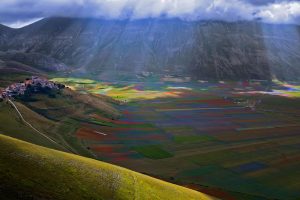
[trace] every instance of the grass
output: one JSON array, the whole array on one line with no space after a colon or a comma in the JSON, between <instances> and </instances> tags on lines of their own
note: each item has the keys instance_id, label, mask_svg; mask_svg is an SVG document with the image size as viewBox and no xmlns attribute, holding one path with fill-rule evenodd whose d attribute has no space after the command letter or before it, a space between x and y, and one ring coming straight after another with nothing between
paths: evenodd
<instances>
[{"instance_id":1,"label":"grass","mask_svg":"<svg viewBox=\"0 0 300 200\"><path fill-rule=\"evenodd\" d=\"M83 144L79 139L78 140L74 134L77 130L79 127L79 123L76 121L71 119L67 119L63 121L62 121L55 131L56 131L61 134L60 135L62 139L62 141L65 141L66 145L74 152L75 152L80 155L87 157L94 158L94 155L84 147L87 145Z\"/></svg>"},{"instance_id":2,"label":"grass","mask_svg":"<svg viewBox=\"0 0 300 200\"><path fill-rule=\"evenodd\" d=\"M58 82L70 83L79 84L95 84L96 82L96 81L88 79L77 78L73 78L69 77L70 78L55 78L51 79L51 81Z\"/></svg>"},{"instance_id":3,"label":"grass","mask_svg":"<svg viewBox=\"0 0 300 200\"><path fill-rule=\"evenodd\" d=\"M277 96L268 96L264 95L266 96L262 96L262 106L270 107L272 108L276 107L281 108L281 107L286 108L295 108L300 109L300 99L289 98Z\"/></svg>"},{"instance_id":4,"label":"grass","mask_svg":"<svg viewBox=\"0 0 300 200\"><path fill-rule=\"evenodd\" d=\"M91 123L96 124L102 126L112 127L121 128L130 128L137 129L141 128L139 129L148 128L153 128L155 127L151 124L146 124L148 123L142 124L118 124L111 122L100 121L96 119L89 119L91 120L87 120L85 121ZM84 121L83 119L82 121Z\"/></svg>"},{"instance_id":5,"label":"grass","mask_svg":"<svg viewBox=\"0 0 300 200\"><path fill-rule=\"evenodd\" d=\"M32 76L32 74L30 73L19 72L17 73L8 73L2 72L0 69L0 87L2 87L4 88L13 83L14 83L25 80L27 78Z\"/></svg>"},{"instance_id":6,"label":"grass","mask_svg":"<svg viewBox=\"0 0 300 200\"><path fill-rule=\"evenodd\" d=\"M72 78L53 78L52 81L58 82L64 84L74 90L86 93L95 94L99 95L100 94L109 96L118 101L124 102L128 102L144 100L149 100L158 98L175 97L179 97L179 95L175 92L163 90L159 90L158 88L154 88L143 90L138 90L134 84L129 85L105 83L93 80L88 79Z\"/></svg>"},{"instance_id":7,"label":"grass","mask_svg":"<svg viewBox=\"0 0 300 200\"><path fill-rule=\"evenodd\" d=\"M231 160L229 159L235 160L239 159L240 156L241 155L233 151L227 150L223 150L221 151L215 151L202 154L195 156L190 157L190 159L194 162L199 165L218 164L225 162L227 160Z\"/></svg>"},{"instance_id":8,"label":"grass","mask_svg":"<svg viewBox=\"0 0 300 200\"><path fill-rule=\"evenodd\" d=\"M191 170L187 170L180 173L179 176L196 177L211 173L211 172L216 171L221 169L218 168L214 165L206 165L208 166L203 166L200 168L193 169Z\"/></svg>"},{"instance_id":9,"label":"grass","mask_svg":"<svg viewBox=\"0 0 300 200\"><path fill-rule=\"evenodd\" d=\"M36 144L42 145L48 147L57 149L62 150L62 149L46 139L27 126L22 122L14 109L9 105L3 102L0 102L0 132L9 136L14 137ZM35 127L39 130L43 131L47 129L48 130L54 128L55 124L54 124L49 120L34 112L21 104L17 103L19 110L23 113L25 118L31 123L35 124ZM52 137L56 135L50 134L48 136Z\"/></svg>"},{"instance_id":10,"label":"grass","mask_svg":"<svg viewBox=\"0 0 300 200\"><path fill-rule=\"evenodd\" d=\"M162 159L171 157L174 156L170 153L161 148L159 145L149 145L145 146L141 146L135 147L133 149L144 156L151 159Z\"/></svg>"},{"instance_id":11,"label":"grass","mask_svg":"<svg viewBox=\"0 0 300 200\"><path fill-rule=\"evenodd\" d=\"M113 106L115 102L108 97L96 96L88 94L80 94L66 88L58 93L55 98L49 98L47 94L36 94L32 96L32 98L25 101L15 101L15 103L26 120L32 124L35 128L54 140L61 145L56 145L49 141L27 126L22 122L14 109L8 104L4 102L0 102L0 133L20 139L29 142L51 148L72 152L89 157L95 157L88 148L88 145L83 141L77 138L75 134L76 130L79 128L81 121L75 119L87 119L89 118L87 113L98 113L102 116L105 116L111 118L117 118L121 115Z\"/></svg>"},{"instance_id":12,"label":"grass","mask_svg":"<svg viewBox=\"0 0 300 200\"><path fill-rule=\"evenodd\" d=\"M88 94L81 94L78 92L72 91L69 89L64 89L60 94L56 95L56 98L50 98L46 95L40 94L32 96L34 100L32 101L25 102L30 108L40 113L41 114L54 119L59 120L67 115L80 115L82 118L86 112L90 111L97 112L109 117L118 118L120 114L113 106L111 102L106 98L104 98Z\"/></svg>"},{"instance_id":13,"label":"grass","mask_svg":"<svg viewBox=\"0 0 300 200\"><path fill-rule=\"evenodd\" d=\"M174 136L174 141L177 143L183 143L200 142L205 142L214 140L214 137L207 135L193 135L189 136Z\"/></svg>"},{"instance_id":14,"label":"grass","mask_svg":"<svg viewBox=\"0 0 300 200\"><path fill-rule=\"evenodd\" d=\"M134 199L146 199L153 200L157 199L174 200L180 200L193 199L212 200L214 198L199 192L194 191L183 187L172 184L116 166L98 161L46 148L35 145L5 136L0 135L0 176L1 182L0 186L1 194L1 198L14 200L15 199L117 199L121 200Z\"/></svg>"}]
</instances>

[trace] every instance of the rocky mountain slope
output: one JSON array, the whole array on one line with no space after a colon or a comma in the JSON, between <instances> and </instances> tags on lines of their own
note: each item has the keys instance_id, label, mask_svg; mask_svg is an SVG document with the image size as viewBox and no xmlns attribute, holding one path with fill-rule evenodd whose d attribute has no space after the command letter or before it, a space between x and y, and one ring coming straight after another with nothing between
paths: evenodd
<instances>
[{"instance_id":1,"label":"rocky mountain slope","mask_svg":"<svg viewBox=\"0 0 300 200\"><path fill-rule=\"evenodd\" d=\"M9 33L13 30L12 29L6 26L0 24L0 45L1 47L5 47L5 44L7 44L8 38Z\"/></svg>"},{"instance_id":2,"label":"rocky mountain slope","mask_svg":"<svg viewBox=\"0 0 300 200\"><path fill-rule=\"evenodd\" d=\"M0 50L0 59L7 62L12 61L18 62L26 65L34 67L34 68L42 71L49 72L65 71L69 69L69 67L65 64L57 59L54 58L50 56L47 56L47 54L43 54L36 52L29 53L20 51L11 51L1 52Z\"/></svg>"},{"instance_id":3,"label":"rocky mountain slope","mask_svg":"<svg viewBox=\"0 0 300 200\"><path fill-rule=\"evenodd\" d=\"M149 19L133 21L123 21L67 18L47 18L20 29L0 31L0 50L4 52L13 50L27 54L38 53L54 59L82 72L91 71L95 74L100 74L105 71L124 71L134 73L139 73L143 71L147 71L164 74L181 75L191 76L198 79L206 78L217 79L270 79L274 77L281 79L296 80L300 78L300 27L295 25L273 25L256 22L235 22L207 21L189 22L176 19ZM58 68L62 70L66 68Z\"/></svg>"}]
</instances>

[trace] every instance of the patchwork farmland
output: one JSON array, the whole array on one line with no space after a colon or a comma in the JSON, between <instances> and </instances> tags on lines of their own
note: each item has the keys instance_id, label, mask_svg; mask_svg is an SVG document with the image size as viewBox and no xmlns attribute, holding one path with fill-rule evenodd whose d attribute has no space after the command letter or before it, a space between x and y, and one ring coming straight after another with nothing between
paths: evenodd
<instances>
[{"instance_id":1,"label":"patchwork farmland","mask_svg":"<svg viewBox=\"0 0 300 200\"><path fill-rule=\"evenodd\" d=\"M224 199L295 199L300 196L300 170L300 143L300 118L298 92L297 88L292 94L289 89L285 94L283 85L273 85L281 90L274 95L270 92L266 92L262 84L254 83L245 85L244 83L124 83L104 83L92 82L84 83L62 79L59 81L74 89L95 94L105 94L126 103L118 107L122 113L122 118L116 119L102 116L97 113L89 113L89 119L80 121L80 125L75 134L98 159L119 165L173 182L216 195Z\"/></svg>"}]
</instances>

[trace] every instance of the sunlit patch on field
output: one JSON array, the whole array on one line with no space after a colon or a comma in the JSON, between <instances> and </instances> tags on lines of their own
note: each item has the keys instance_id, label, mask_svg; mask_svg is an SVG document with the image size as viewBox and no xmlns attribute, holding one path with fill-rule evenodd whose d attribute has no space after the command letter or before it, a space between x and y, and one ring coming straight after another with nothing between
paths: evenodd
<instances>
[{"instance_id":1,"label":"sunlit patch on field","mask_svg":"<svg viewBox=\"0 0 300 200\"><path fill-rule=\"evenodd\" d=\"M293 98L300 97L300 85L298 84L290 84L278 81L275 81L276 85L276 87L270 91L247 91L237 92L240 94L244 94L253 95L260 94L269 95L286 97Z\"/></svg>"},{"instance_id":2,"label":"sunlit patch on field","mask_svg":"<svg viewBox=\"0 0 300 200\"><path fill-rule=\"evenodd\" d=\"M165 87L161 88L151 87L146 88L139 84L132 84L110 83L100 82L93 80L88 79L70 78L53 78L52 81L53 81L65 84L68 87L74 90L85 92L88 92L94 94L102 94L107 95L118 100L125 101L148 100L160 98L177 98L184 94L182 90L191 90L191 88L185 87Z\"/></svg>"},{"instance_id":3,"label":"sunlit patch on field","mask_svg":"<svg viewBox=\"0 0 300 200\"><path fill-rule=\"evenodd\" d=\"M165 89L172 90L190 90L190 91L194 89L187 87L170 87L172 86L168 87Z\"/></svg>"}]
</instances>

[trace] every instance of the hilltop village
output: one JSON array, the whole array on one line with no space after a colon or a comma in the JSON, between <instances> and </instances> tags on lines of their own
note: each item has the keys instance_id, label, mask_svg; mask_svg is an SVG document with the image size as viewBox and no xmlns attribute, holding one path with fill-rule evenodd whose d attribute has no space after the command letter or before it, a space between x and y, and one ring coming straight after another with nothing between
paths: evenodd
<instances>
[{"instance_id":1,"label":"hilltop village","mask_svg":"<svg viewBox=\"0 0 300 200\"><path fill-rule=\"evenodd\" d=\"M25 96L30 96L31 94L38 93L49 93L53 91L57 91L66 87L62 84L58 84L41 77L35 76L30 77L32 78L28 78L23 82L15 83L7 87L6 89L2 90L0 88L0 100L3 100L7 98L11 99L12 98L19 98Z\"/></svg>"}]
</instances>

